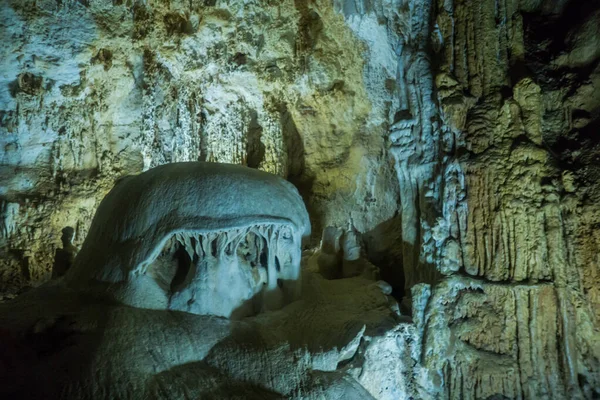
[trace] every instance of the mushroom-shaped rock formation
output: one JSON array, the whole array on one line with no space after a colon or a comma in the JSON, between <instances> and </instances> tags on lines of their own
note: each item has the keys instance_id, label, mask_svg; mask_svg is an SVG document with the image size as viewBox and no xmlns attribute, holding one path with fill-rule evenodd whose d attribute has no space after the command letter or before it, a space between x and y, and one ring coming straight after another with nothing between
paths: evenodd
<instances>
[{"instance_id":1,"label":"mushroom-shaped rock formation","mask_svg":"<svg viewBox=\"0 0 600 400\"><path fill-rule=\"evenodd\" d=\"M83 247L69 273L0 306L0 398L125 399L271 399L292 398L315 399L398 399L406 392L403 365L413 365L409 343L414 343L414 329L403 321L385 283L374 281L369 273L326 281L318 271L319 253L301 255L301 240L310 230L307 212L295 187L279 177L240 166L205 163L182 163L162 166L119 182L100 204ZM404 357L404 361L388 364L380 360L397 360Z\"/></svg>"},{"instance_id":2,"label":"mushroom-shaped rock formation","mask_svg":"<svg viewBox=\"0 0 600 400\"><path fill-rule=\"evenodd\" d=\"M106 293L118 301L136 307L154 309L167 309L229 317L240 317L278 308L298 298L302 238L310 234L310 222L304 203L293 185L276 175L237 165L197 162L187 162L163 165L138 175L121 179L101 202L83 246L66 278L70 287Z\"/></svg>"}]
</instances>

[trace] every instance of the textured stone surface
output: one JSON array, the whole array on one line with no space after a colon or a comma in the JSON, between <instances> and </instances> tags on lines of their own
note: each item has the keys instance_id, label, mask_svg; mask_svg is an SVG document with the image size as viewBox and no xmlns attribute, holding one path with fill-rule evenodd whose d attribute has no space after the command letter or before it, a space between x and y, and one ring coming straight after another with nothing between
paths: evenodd
<instances>
[{"instance_id":1,"label":"textured stone surface","mask_svg":"<svg viewBox=\"0 0 600 400\"><path fill-rule=\"evenodd\" d=\"M592 95L576 106L572 105L578 93L594 86L595 67L577 70L560 66L569 58L597 65L597 56L588 51L585 58L576 53L597 40L585 21L588 13L595 14L599 4L592 2L584 10L575 4L507 2L482 1L478 2L447 1L437 4L436 21L441 37L439 72L436 80L443 121L463 138L456 150L465 179L466 195L462 201L467 211L458 221L460 252L456 273L432 287L425 314L423 345L426 370L435 372L442 383L440 396L451 398L489 398L497 395L512 398L593 398L598 395L600 358L597 294L593 288L598 286L598 267L586 254L598 244L588 227L599 210L588 198L598 184L598 180L585 179L588 169L585 158L573 153L564 138L578 136L576 147L593 143L594 114L600 104ZM574 122L577 115L589 115L588 121Z\"/></svg>"},{"instance_id":2,"label":"textured stone surface","mask_svg":"<svg viewBox=\"0 0 600 400\"><path fill-rule=\"evenodd\" d=\"M170 3L169 7L154 2L114 5L107 1L73 2L10 2L2 5L2 33L14 39L1 42L0 128L5 151L2 155L2 282L6 290L46 279L62 227L76 227L76 244L81 243L97 202L117 177L167 162L197 159L240 163L284 175L300 187L317 233L327 226L346 228L349 218L363 235L367 253L414 318L397 343L407 357L394 361L388 358L389 343L375 341L362 356L377 363L372 372L395 366L396 398L597 398L600 385L600 260L598 256L600 213L599 163L600 73L598 46L598 1L488 0L339 0L309 2L236 2ZM382 388L368 382L371 373L350 372L374 395Z\"/></svg>"},{"instance_id":3,"label":"textured stone surface","mask_svg":"<svg viewBox=\"0 0 600 400\"><path fill-rule=\"evenodd\" d=\"M299 286L302 240L310 235L309 216L298 192L292 184L273 174L234 164L199 162L180 162L159 166L139 175L122 179L102 200L94 217L88 235L65 278L71 287L109 292L115 300L136 307L180 311L229 317L235 312L239 317L276 309L299 298Z\"/></svg>"},{"instance_id":4,"label":"textured stone surface","mask_svg":"<svg viewBox=\"0 0 600 400\"><path fill-rule=\"evenodd\" d=\"M412 325L398 317L396 301L384 294L379 284L363 277L327 281L317 273L316 257L307 254L302 285L303 298L277 311L235 321L212 316L128 307L112 303L104 298L64 287L61 282L33 290L8 303L0 304L1 366L6 368L0 378L0 394L8 398L37 398L96 399L100 397L137 399L236 398L252 399L289 398L397 399L415 391L406 366L413 363L410 339L413 335Z\"/></svg>"},{"instance_id":5,"label":"textured stone surface","mask_svg":"<svg viewBox=\"0 0 600 400\"><path fill-rule=\"evenodd\" d=\"M323 225L346 224L349 219L363 232L392 217L397 208L397 187L385 145L391 109L388 96L394 66L376 64L376 72L364 74L367 45L355 36L328 0L309 5L303 2L198 2L28 1L2 2L1 44L0 107L2 196L2 291L48 279L55 250L59 246L61 230L68 225L76 229L74 244L81 245L99 200L120 176L136 173L167 162L203 160L244 164L286 177L298 185L312 215L316 233Z\"/></svg>"}]
</instances>

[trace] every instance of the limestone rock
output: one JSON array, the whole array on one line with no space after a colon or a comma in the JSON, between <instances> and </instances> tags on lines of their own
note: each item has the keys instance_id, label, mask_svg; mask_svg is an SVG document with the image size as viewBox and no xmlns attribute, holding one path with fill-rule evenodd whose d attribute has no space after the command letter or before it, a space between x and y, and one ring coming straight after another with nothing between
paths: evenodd
<instances>
[{"instance_id":1,"label":"limestone rock","mask_svg":"<svg viewBox=\"0 0 600 400\"><path fill-rule=\"evenodd\" d=\"M65 287L60 282L33 290L8 303L0 304L0 323L3 328L0 360L4 366L10 366L1 377L0 394L12 398L62 397L76 399L95 399L99 396L128 399L178 399L193 396L197 398L246 398L250 399L291 398L397 399L400 394L415 392L410 380L411 372L402 365L413 364L411 346L412 329L406 322L402 322L391 306L396 302L384 294L375 282L359 277L328 281L317 273L316 259L308 258L303 274L303 298L279 310L238 321L190 313L128 307L108 302L103 298ZM380 364L382 355L388 360L388 365Z\"/></svg>"},{"instance_id":2,"label":"limestone rock","mask_svg":"<svg viewBox=\"0 0 600 400\"><path fill-rule=\"evenodd\" d=\"M0 186L2 227L0 240L2 292L18 291L21 286L40 284L50 277L53 256L60 245L61 229L74 228L74 246L82 245L98 203L118 179L166 163L197 160L241 164L284 176L296 184L306 200L316 232L329 225L340 225L352 217L360 230L367 230L391 217L397 209L397 187L385 147L387 123L392 107L387 100L390 74L395 74L395 66L386 64L386 74L367 74L364 64L368 52L377 52L355 35L329 1L307 4L289 1L273 6L256 2L157 2L100 0L79 2L29 1L14 0L0 4L2 19L0 53L0 147L5 150L1 155Z\"/></svg>"},{"instance_id":3,"label":"limestone rock","mask_svg":"<svg viewBox=\"0 0 600 400\"><path fill-rule=\"evenodd\" d=\"M0 290L13 298L21 289L47 281L62 228L74 228L74 246L81 246L99 201L119 177L166 163L203 160L241 164L277 174L293 182L306 202L313 230L312 246L324 228L352 221L362 236L366 261L376 266L390 286L380 283L376 298L390 291L412 315L411 322L364 340L353 353L359 330L353 326L336 358L322 357L323 373L301 375L306 393L325 396L356 389L356 381L375 398L588 399L600 397L600 260L598 256L600 216L600 140L600 79L597 1L487 0L334 0L265 2L245 1L165 2L12 0L0 4L0 71L0 219ZM251 393L268 398L267 390L284 393L269 372L252 382L242 369L217 357L219 363L165 373L148 386L157 390L178 378L187 385L196 370L213 378L204 386L221 393L223 378L233 393ZM335 311L326 305L348 303L360 309L365 297L339 299L334 288L366 277L322 281L312 293L321 294L314 318L332 319ZM311 268L342 277L341 232L331 231ZM310 331L302 331L318 349L329 340L329 330L313 340ZM223 377L219 369L236 371L236 378ZM264 379L274 384L265 389L252 383ZM248 360L245 369L263 369Z\"/></svg>"}]
</instances>

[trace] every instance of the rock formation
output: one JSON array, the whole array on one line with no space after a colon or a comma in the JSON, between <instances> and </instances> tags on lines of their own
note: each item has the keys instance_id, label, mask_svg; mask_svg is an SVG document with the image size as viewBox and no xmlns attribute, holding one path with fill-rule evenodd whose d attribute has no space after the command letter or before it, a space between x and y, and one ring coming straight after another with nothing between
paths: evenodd
<instances>
[{"instance_id":1,"label":"rock formation","mask_svg":"<svg viewBox=\"0 0 600 400\"><path fill-rule=\"evenodd\" d=\"M2 216L2 291L7 293L48 280L56 247L60 247L60 231L69 225L75 229L74 246L81 246L99 202L120 177L171 162L202 161L241 164L286 177L298 186L307 203L316 232L329 225L345 224L350 217L362 232L393 216L397 208L397 187L386 149L388 107L385 75L368 84L377 88L378 103L372 103L363 74L364 44L353 35L342 16L328 3L319 8L289 1L273 6L261 2L169 1L14 1L1 4L0 118L2 161L0 193Z\"/></svg>"},{"instance_id":2,"label":"rock formation","mask_svg":"<svg viewBox=\"0 0 600 400\"><path fill-rule=\"evenodd\" d=\"M99 206L85 241L66 277L68 284L76 289L88 288L111 292L117 300L135 307L178 310L199 314L208 314L229 317L243 306L245 302L254 302L247 312L253 314L254 309L276 309L298 298L302 238L310 235L310 222L300 195L292 184L274 175L239 165L196 162L163 164L137 176L124 178L108 193ZM263 299L255 299L260 293Z\"/></svg>"},{"instance_id":3,"label":"rock formation","mask_svg":"<svg viewBox=\"0 0 600 400\"><path fill-rule=\"evenodd\" d=\"M600 269L598 255L600 212L599 128L600 108L600 2L568 0L331 0L263 2L255 1L7 0L0 7L0 149L0 291L9 298L49 280L63 228L74 227L73 249L81 247L100 201L119 178L170 163L198 160L239 164L277 174L295 184L307 206L313 231L309 247L315 248L325 231L319 252L304 260L306 271L322 271L328 288L366 278L353 270L357 254L361 265L374 265L385 282L377 290L392 293L412 322L384 329L387 340L364 340L353 357L339 364L375 398L526 399L562 398L589 399L600 396ZM172 236L163 248L164 258L191 247L192 237ZM350 242L341 239L350 222L358 234ZM333 310L344 304L328 297ZM377 376L389 376L390 387Z\"/></svg>"},{"instance_id":4,"label":"rock formation","mask_svg":"<svg viewBox=\"0 0 600 400\"><path fill-rule=\"evenodd\" d=\"M280 177L246 167L228 164L189 162L163 165L117 183L100 204L82 248L65 278L56 280L0 306L0 322L3 329L0 394L9 398L38 398L93 399L101 397L136 399L222 398L343 398L347 399L396 398L400 387L395 382L401 362L365 382L364 375L379 370L379 360L355 356L372 346L392 348L387 351L392 359L402 359L396 342L406 329L388 284L360 276L328 281L318 274L313 256L305 263L303 293L300 297L300 239L311 232L308 215L296 188ZM349 240L352 251L344 257L361 264L358 242ZM192 259L183 264L172 249L176 241Z\"/></svg>"}]
</instances>

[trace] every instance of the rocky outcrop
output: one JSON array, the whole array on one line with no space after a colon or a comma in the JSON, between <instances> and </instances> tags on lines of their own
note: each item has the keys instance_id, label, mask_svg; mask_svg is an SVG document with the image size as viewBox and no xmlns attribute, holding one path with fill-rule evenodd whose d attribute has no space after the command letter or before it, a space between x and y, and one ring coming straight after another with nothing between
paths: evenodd
<instances>
[{"instance_id":1,"label":"rocky outcrop","mask_svg":"<svg viewBox=\"0 0 600 400\"><path fill-rule=\"evenodd\" d=\"M598 264L590 250L597 248L593 226L599 211L594 199L598 183L591 160L597 149L598 97L591 93L598 84L598 55L592 43L597 43L597 2L582 8L567 2L432 1L398 2L392 5L375 2L345 2L342 7L350 26L361 26L352 20L375 18L387 25L389 46L395 50L398 69L395 93L399 109L390 125L390 143L400 187L401 223L401 252L405 282L405 300L412 296L413 315L420 334L420 365L426 373L421 384L432 395L444 398L592 398L598 395L600 359L598 312Z\"/></svg>"},{"instance_id":2,"label":"rocky outcrop","mask_svg":"<svg viewBox=\"0 0 600 400\"><path fill-rule=\"evenodd\" d=\"M181 312L123 306L97 293L91 297L88 290L69 289L60 282L31 290L9 303L0 303L0 366L4 367L0 379L0 394L4 398L34 399L39 398L96 399L100 397L128 399L264 399L377 399L394 400L409 392L409 382L398 380L408 375L406 365L410 365L410 352L398 350L397 337L410 338L414 329L397 315L397 303L382 292L384 285L361 276L331 282L318 274L315 257L306 254L302 282L303 298L276 311L237 320Z\"/></svg>"},{"instance_id":3,"label":"rocky outcrop","mask_svg":"<svg viewBox=\"0 0 600 400\"><path fill-rule=\"evenodd\" d=\"M465 220L459 219L460 257L456 271L433 287L425 311L423 355L428 371L438 370L444 397L453 398L592 398L598 395L599 347L598 303L590 287L597 286L597 266L581 260L590 247L597 247L594 235L580 231L589 217L600 210L585 199L597 182L588 182L588 188L578 187L583 172L566 163L557 142L586 128L568 122L581 112L570 107L570 92L580 90L593 83L594 72L562 67L562 60L577 56L562 36L551 32L568 29L564 24L575 16L586 26L575 4L547 4L515 1L445 2L435 5L436 28L439 33L438 66L436 82L443 121L454 131L460 131L463 141L455 150L465 177L466 192L463 202L467 210ZM542 55L548 64L541 68L539 64ZM582 42L596 40L594 35L588 35ZM597 109L599 102L587 108Z\"/></svg>"}]
</instances>

